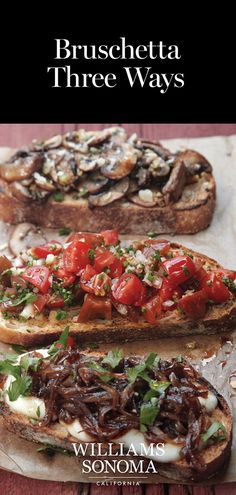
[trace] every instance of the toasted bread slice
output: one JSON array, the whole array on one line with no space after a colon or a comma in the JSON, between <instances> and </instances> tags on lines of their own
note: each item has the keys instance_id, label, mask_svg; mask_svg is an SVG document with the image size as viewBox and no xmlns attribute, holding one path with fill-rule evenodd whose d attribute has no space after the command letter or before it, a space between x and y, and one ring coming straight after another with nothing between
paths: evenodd
<instances>
[{"instance_id":1,"label":"toasted bread slice","mask_svg":"<svg viewBox=\"0 0 236 495\"><path fill-rule=\"evenodd\" d=\"M140 319L140 321L131 321L115 312L112 321L96 320L90 321L86 323L76 323L69 319L64 320L60 322L56 320L52 322L45 316L39 320L32 318L23 323L14 318L4 319L2 315L0 317L0 341L8 343L15 343L27 346L32 346L50 343L61 334L67 324L70 328L70 333L79 342L104 342L102 343L133 341L140 340L151 340L157 338L179 336L184 336L196 334L212 334L220 332L232 330L236 322L236 297L232 293L232 298L224 303L210 306L204 318L200 319L191 319L183 314L180 314L177 310L166 312L162 318L160 318L156 324L152 325ZM208 257L176 243L171 243L172 248L179 248L183 249L185 253L200 257L208 265L210 269L222 269L222 266L216 261Z\"/></svg>"},{"instance_id":2,"label":"toasted bread slice","mask_svg":"<svg viewBox=\"0 0 236 495\"><path fill-rule=\"evenodd\" d=\"M160 234L193 234L207 228L211 222L215 206L215 181L213 175L209 175L197 183L186 186L183 195L176 203L162 207L157 206L145 208L122 199L106 206L90 208L86 199L74 200L72 194L66 194L63 202L57 202L51 198L42 203L36 202L24 203L12 195L7 182L0 180L0 216L3 221L13 224L24 222L30 222L48 228L60 228L66 226L74 230L94 232L98 227L102 230L117 228L121 234L144 234L150 231L154 231Z\"/></svg>"},{"instance_id":3,"label":"toasted bread slice","mask_svg":"<svg viewBox=\"0 0 236 495\"><path fill-rule=\"evenodd\" d=\"M201 450L200 462L195 465L187 461L184 457L172 462L155 462L159 475L167 478L184 482L191 481L202 481L212 477L225 468L229 459L231 453L233 421L230 407L226 401L216 390L207 380L203 380L199 374L197 380L202 381L213 394L217 397L218 403L216 407L210 414L211 422L218 422L224 425L226 434L226 438L222 441L218 443L209 444L205 449ZM85 442L71 435L68 431L61 423L55 422L46 427L42 422L33 424L29 417L11 410L6 404L2 403L0 407L4 424L8 430L21 437L30 441L46 444L49 447L62 449L75 454L75 450L73 444L77 445ZM105 453L109 449L105 441L102 445L102 451ZM90 439L90 442L96 442L96 439ZM117 440L122 442L122 438ZM88 448L87 453L90 453Z\"/></svg>"}]
</instances>

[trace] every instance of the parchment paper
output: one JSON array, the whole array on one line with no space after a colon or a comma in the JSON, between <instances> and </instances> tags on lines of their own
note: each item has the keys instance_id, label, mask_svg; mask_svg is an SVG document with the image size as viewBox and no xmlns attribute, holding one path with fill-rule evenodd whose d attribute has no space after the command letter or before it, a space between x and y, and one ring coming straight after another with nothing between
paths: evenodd
<instances>
[{"instance_id":1,"label":"parchment paper","mask_svg":"<svg viewBox=\"0 0 236 495\"><path fill-rule=\"evenodd\" d=\"M208 229L193 236L177 236L176 240L192 248L218 260L223 265L228 268L236 269L235 243L236 239L236 136L190 139L179 139L163 141L166 146L173 150L183 147L193 148L204 154L213 166L217 185L217 205L212 224ZM230 385L231 377L236 375L236 330L230 333L216 336L193 336L175 339L166 339L121 345L126 353L144 354L154 350L163 357L169 357L181 354L186 356L220 392L230 403L236 419L236 390ZM102 477L91 478L83 474L81 468L82 461L78 458L65 456L60 454L50 457L37 452L37 445L21 439L6 431L0 421L0 467L32 478L62 481L94 482ZM207 483L222 483L236 481L236 424L235 429L231 459L227 470ZM8 225L0 224L0 249L4 250L9 231ZM143 483L171 482L169 480L149 474L147 479L141 479L137 474L136 479ZM10 152L9 148L0 148L0 159L6 157ZM11 347L0 343L0 352L7 353L11 352ZM118 346L116 345L100 345L100 350L107 350ZM111 475L110 479L123 480L122 476ZM48 230L47 235L53 239L56 235ZM109 475L105 478L109 481Z\"/></svg>"}]
</instances>

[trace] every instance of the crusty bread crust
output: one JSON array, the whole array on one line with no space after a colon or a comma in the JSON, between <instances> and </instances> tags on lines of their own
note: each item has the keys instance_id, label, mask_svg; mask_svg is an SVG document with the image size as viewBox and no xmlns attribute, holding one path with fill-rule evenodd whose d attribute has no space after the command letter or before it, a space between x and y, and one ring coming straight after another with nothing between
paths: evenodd
<instances>
[{"instance_id":1,"label":"crusty bread crust","mask_svg":"<svg viewBox=\"0 0 236 495\"><path fill-rule=\"evenodd\" d=\"M70 326L70 335L74 337L78 342L83 343L100 342L104 343L149 340L165 337L171 337L184 336L196 334L213 334L225 331L229 331L233 329L236 322L236 299L233 295L232 298L224 303L211 306L203 319L193 320L181 314L177 311L167 312L154 326L142 320L136 322L130 321L117 313L111 321L97 320L91 321L87 323L77 323L67 320L52 322L51 324L47 318L43 320L29 319L26 323L22 323L15 319L5 319L0 315L0 341L8 343L15 343L27 346L46 345L52 342L59 337L66 325ZM171 243L171 247L176 248L183 248L185 252L199 257L213 269L222 268L216 261L208 257L176 243Z\"/></svg>"},{"instance_id":2,"label":"crusty bread crust","mask_svg":"<svg viewBox=\"0 0 236 495\"><path fill-rule=\"evenodd\" d=\"M0 178L0 218L7 223L14 224L25 222L31 222L46 228L60 228L65 226L75 230L95 232L95 231L116 228L122 233L131 234L144 234L150 231L154 231L160 234L193 234L208 227L212 219L215 206L216 187L214 177L210 174L206 174L204 181L199 181L199 185L185 186L186 198L164 207L157 207L145 208L122 199L106 206L90 208L86 199L74 200L70 194L66 195L63 202L57 202L50 198L44 202L29 201L25 203L13 196L7 183ZM206 191L204 183L208 183Z\"/></svg>"},{"instance_id":3,"label":"crusty bread crust","mask_svg":"<svg viewBox=\"0 0 236 495\"><path fill-rule=\"evenodd\" d=\"M156 463L159 475L175 480L186 481L201 481L209 478L215 475L225 467L229 459L231 450L232 438L232 415L229 407L225 399L221 396L213 389L218 397L220 406L217 407L212 414L212 420L221 422L225 425L227 433L227 439L223 442L208 447L202 454L203 462L201 467L197 470L189 465L184 459L171 463ZM0 408L5 426L10 431L27 440L50 445L55 447L59 447L68 451L74 452L73 443L81 443L75 438L68 434L67 430L58 424L48 427L47 426L33 425L28 418L20 414L12 413L6 404L2 404ZM106 446L104 443L104 451L106 451Z\"/></svg>"}]
</instances>

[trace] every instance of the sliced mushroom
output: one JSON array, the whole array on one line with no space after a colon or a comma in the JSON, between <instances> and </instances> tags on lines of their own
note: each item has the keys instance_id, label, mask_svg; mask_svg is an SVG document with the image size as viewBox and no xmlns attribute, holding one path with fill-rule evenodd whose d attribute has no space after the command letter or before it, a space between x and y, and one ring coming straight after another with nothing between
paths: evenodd
<instances>
[{"instance_id":1,"label":"sliced mushroom","mask_svg":"<svg viewBox=\"0 0 236 495\"><path fill-rule=\"evenodd\" d=\"M87 141L87 145L90 147L92 146L96 146L111 138L112 134L113 136L112 128L108 128L100 131L95 131L93 136Z\"/></svg>"},{"instance_id":2,"label":"sliced mushroom","mask_svg":"<svg viewBox=\"0 0 236 495\"><path fill-rule=\"evenodd\" d=\"M154 179L159 183L161 183L166 182L170 173L171 168L170 165L163 160L159 157L156 157L156 158L151 164L149 167L149 172Z\"/></svg>"},{"instance_id":3,"label":"sliced mushroom","mask_svg":"<svg viewBox=\"0 0 236 495\"><path fill-rule=\"evenodd\" d=\"M138 180L138 185L140 186L144 186L148 181L150 177L150 174L148 170L142 167L140 167L137 172L136 177Z\"/></svg>"},{"instance_id":4,"label":"sliced mushroom","mask_svg":"<svg viewBox=\"0 0 236 495\"><path fill-rule=\"evenodd\" d=\"M11 184L9 186L9 190L13 196L17 198L18 200L23 202L26 203L30 202L32 199L31 193L30 193L29 189L20 182L14 181L16 182L11 182Z\"/></svg>"},{"instance_id":5,"label":"sliced mushroom","mask_svg":"<svg viewBox=\"0 0 236 495\"><path fill-rule=\"evenodd\" d=\"M54 184L46 177L42 175L37 172L35 172L33 176L36 184L38 187L44 190L51 192L55 190L56 190L56 188Z\"/></svg>"},{"instance_id":6,"label":"sliced mushroom","mask_svg":"<svg viewBox=\"0 0 236 495\"><path fill-rule=\"evenodd\" d=\"M212 167L211 165L205 157L199 153L193 150L188 149L178 153L177 158L178 161L183 161L186 167L187 173L192 176L196 174L199 174L203 172L207 172L211 173L212 171Z\"/></svg>"},{"instance_id":7,"label":"sliced mushroom","mask_svg":"<svg viewBox=\"0 0 236 495\"><path fill-rule=\"evenodd\" d=\"M88 178L86 178L83 180L79 182L78 186L79 188L83 187L84 188L91 194L92 194L96 193L102 190L108 183L109 179L103 176L98 172L94 172L93 174L89 174Z\"/></svg>"},{"instance_id":8,"label":"sliced mushroom","mask_svg":"<svg viewBox=\"0 0 236 495\"><path fill-rule=\"evenodd\" d=\"M62 146L72 151L79 151L82 153L87 153L88 151L88 147L87 142L90 137L92 137L92 133L90 132L86 132L83 128L78 131L68 132L62 136Z\"/></svg>"},{"instance_id":9,"label":"sliced mushroom","mask_svg":"<svg viewBox=\"0 0 236 495\"><path fill-rule=\"evenodd\" d=\"M79 169L83 171L84 172L89 172L93 171L102 166L104 166L105 162L106 162L104 158L99 156L97 157L86 157L82 157L79 163Z\"/></svg>"},{"instance_id":10,"label":"sliced mushroom","mask_svg":"<svg viewBox=\"0 0 236 495\"><path fill-rule=\"evenodd\" d=\"M107 163L101 168L101 172L104 176L113 180L118 180L129 175L134 168L136 164L138 156L137 150L127 143L125 143L121 146L116 148L114 151L112 149L112 156L107 156Z\"/></svg>"},{"instance_id":11,"label":"sliced mushroom","mask_svg":"<svg viewBox=\"0 0 236 495\"><path fill-rule=\"evenodd\" d=\"M60 135L56 135L46 140L45 141L41 140L40 141L35 139L33 140L30 149L33 151L42 151L57 148L61 146L62 144L62 136Z\"/></svg>"},{"instance_id":12,"label":"sliced mushroom","mask_svg":"<svg viewBox=\"0 0 236 495\"><path fill-rule=\"evenodd\" d=\"M6 162L0 165L0 176L8 182L19 181L30 178L33 173L41 168L43 164L43 155L34 153L28 153L24 151L19 151Z\"/></svg>"},{"instance_id":13,"label":"sliced mushroom","mask_svg":"<svg viewBox=\"0 0 236 495\"><path fill-rule=\"evenodd\" d=\"M90 195L88 199L90 205L93 206L104 206L113 202L121 198L125 195L128 190L129 186L129 180L127 177L123 179L114 184L109 190L95 195Z\"/></svg>"},{"instance_id":14,"label":"sliced mushroom","mask_svg":"<svg viewBox=\"0 0 236 495\"><path fill-rule=\"evenodd\" d=\"M141 140L136 146L140 149L148 149L153 151L164 160L167 160L171 155L170 151L162 146L159 142L155 143L154 143L151 141L145 140Z\"/></svg>"},{"instance_id":15,"label":"sliced mushroom","mask_svg":"<svg viewBox=\"0 0 236 495\"><path fill-rule=\"evenodd\" d=\"M181 196L186 183L186 168L184 162L180 161L177 161L174 165L171 172L170 176L167 182L163 188L162 187L162 192L165 197L166 203L173 202L171 201L176 202L180 197Z\"/></svg>"},{"instance_id":16,"label":"sliced mushroom","mask_svg":"<svg viewBox=\"0 0 236 495\"><path fill-rule=\"evenodd\" d=\"M43 243L47 241L47 239L45 235L39 228L34 225L30 223L22 223L14 227L10 235L9 242L9 248L13 255L19 256L21 252L26 250L32 247Z\"/></svg>"}]
</instances>

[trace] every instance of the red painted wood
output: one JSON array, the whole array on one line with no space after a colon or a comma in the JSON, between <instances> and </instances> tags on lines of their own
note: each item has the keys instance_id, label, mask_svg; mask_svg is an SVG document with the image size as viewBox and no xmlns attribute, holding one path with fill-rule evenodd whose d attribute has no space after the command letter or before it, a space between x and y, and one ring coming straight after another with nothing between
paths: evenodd
<instances>
[{"instance_id":1,"label":"red painted wood","mask_svg":"<svg viewBox=\"0 0 236 495\"><path fill-rule=\"evenodd\" d=\"M106 487L100 486L95 485L97 484L93 484L90 488L90 495L122 495L122 488L117 486L104 486Z\"/></svg>"},{"instance_id":2,"label":"red painted wood","mask_svg":"<svg viewBox=\"0 0 236 495\"><path fill-rule=\"evenodd\" d=\"M180 137L197 137L215 135L225 135L236 134L236 124L122 124L130 135L135 131L139 135L149 139L159 140L160 139ZM28 143L35 138L41 139L49 137L55 134L69 130L73 130L76 128L99 129L115 124L81 124L0 124L0 146L8 146L17 147Z\"/></svg>"},{"instance_id":3,"label":"red painted wood","mask_svg":"<svg viewBox=\"0 0 236 495\"><path fill-rule=\"evenodd\" d=\"M51 495L76 495L80 494L79 487L83 485L75 483L58 483L40 480L36 480L27 478L20 475L15 474L0 470L0 495L44 495L47 493Z\"/></svg>"},{"instance_id":4,"label":"red painted wood","mask_svg":"<svg viewBox=\"0 0 236 495\"><path fill-rule=\"evenodd\" d=\"M164 486L163 484L159 484L157 485L146 485L145 488L145 495L164 495Z\"/></svg>"},{"instance_id":5,"label":"red painted wood","mask_svg":"<svg viewBox=\"0 0 236 495\"><path fill-rule=\"evenodd\" d=\"M216 486L215 489L214 495L235 495L236 493L236 483L229 483L231 484L227 484Z\"/></svg>"}]
</instances>

